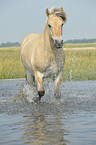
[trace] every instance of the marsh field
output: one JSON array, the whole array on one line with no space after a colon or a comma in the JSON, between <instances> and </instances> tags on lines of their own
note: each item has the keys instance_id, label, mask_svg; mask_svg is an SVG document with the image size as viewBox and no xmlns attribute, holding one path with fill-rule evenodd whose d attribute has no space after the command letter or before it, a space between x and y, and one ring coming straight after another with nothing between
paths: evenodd
<instances>
[{"instance_id":1,"label":"marsh field","mask_svg":"<svg viewBox=\"0 0 96 145\"><path fill-rule=\"evenodd\" d=\"M69 81L70 80L96 80L96 43L89 43L87 44L65 44L64 46L66 58L64 69L63 78L63 80ZM20 48L18 47L8 47L4 48L0 48L0 79L12 79L25 78L25 73L23 65L20 59L20 54L19 52Z\"/></svg>"}]
</instances>

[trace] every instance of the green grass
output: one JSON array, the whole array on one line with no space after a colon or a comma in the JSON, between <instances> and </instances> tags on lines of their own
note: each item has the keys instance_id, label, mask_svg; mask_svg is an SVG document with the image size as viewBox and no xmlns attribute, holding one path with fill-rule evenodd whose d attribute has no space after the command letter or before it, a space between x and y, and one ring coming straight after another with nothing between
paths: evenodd
<instances>
[{"instance_id":1,"label":"green grass","mask_svg":"<svg viewBox=\"0 0 96 145\"><path fill-rule=\"evenodd\" d=\"M20 59L19 50L19 48L0 48L0 79L10 79L19 78L23 78L25 77L25 73L23 65Z\"/></svg>"},{"instance_id":2,"label":"green grass","mask_svg":"<svg viewBox=\"0 0 96 145\"><path fill-rule=\"evenodd\" d=\"M68 49L65 50L66 58L64 69L63 78L63 80L96 80L96 48L92 49L80 49L76 50ZM19 47L15 48L11 47L13 48L0 48L0 79L8 79L23 78L25 77L25 73L23 65L20 59L19 51ZM81 48L85 46L83 45L86 45L86 47L95 47L96 44L95 43L91 44L75 44L75 46L80 48L81 45ZM71 48L74 46L70 44L66 44L67 48ZM70 47L68 46L70 45Z\"/></svg>"},{"instance_id":3,"label":"green grass","mask_svg":"<svg viewBox=\"0 0 96 145\"><path fill-rule=\"evenodd\" d=\"M89 47L96 47L96 43L82 43L78 44L64 44L64 47L67 48L76 48Z\"/></svg>"},{"instance_id":4,"label":"green grass","mask_svg":"<svg viewBox=\"0 0 96 145\"><path fill-rule=\"evenodd\" d=\"M65 52L66 56L66 60L64 68L63 79L66 80L96 80L96 49L87 49L83 50L82 49L78 50L66 50Z\"/></svg>"}]
</instances>

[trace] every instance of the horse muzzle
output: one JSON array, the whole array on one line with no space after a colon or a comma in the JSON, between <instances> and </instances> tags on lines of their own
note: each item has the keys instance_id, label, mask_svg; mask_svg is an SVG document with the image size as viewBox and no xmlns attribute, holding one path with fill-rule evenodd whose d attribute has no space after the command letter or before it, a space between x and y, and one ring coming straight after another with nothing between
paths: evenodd
<instances>
[{"instance_id":1,"label":"horse muzzle","mask_svg":"<svg viewBox=\"0 0 96 145\"><path fill-rule=\"evenodd\" d=\"M61 39L56 39L54 42L57 49L62 48L63 44L63 40Z\"/></svg>"}]
</instances>

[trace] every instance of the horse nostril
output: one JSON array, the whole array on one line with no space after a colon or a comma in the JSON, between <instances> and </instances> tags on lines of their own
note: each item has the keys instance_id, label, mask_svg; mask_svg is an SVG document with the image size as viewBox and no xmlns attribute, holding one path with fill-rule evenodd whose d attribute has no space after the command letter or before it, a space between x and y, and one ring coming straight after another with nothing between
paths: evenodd
<instances>
[{"instance_id":1,"label":"horse nostril","mask_svg":"<svg viewBox=\"0 0 96 145\"><path fill-rule=\"evenodd\" d=\"M63 40L57 40L56 38L55 43L59 45L63 44Z\"/></svg>"},{"instance_id":2,"label":"horse nostril","mask_svg":"<svg viewBox=\"0 0 96 145\"><path fill-rule=\"evenodd\" d=\"M58 44L58 40L54 40L56 41L54 42Z\"/></svg>"},{"instance_id":3,"label":"horse nostril","mask_svg":"<svg viewBox=\"0 0 96 145\"><path fill-rule=\"evenodd\" d=\"M61 44L63 44L63 40L61 40Z\"/></svg>"},{"instance_id":4,"label":"horse nostril","mask_svg":"<svg viewBox=\"0 0 96 145\"><path fill-rule=\"evenodd\" d=\"M55 45L57 48L61 48L63 45L63 40L59 39L56 39L55 41Z\"/></svg>"}]
</instances>

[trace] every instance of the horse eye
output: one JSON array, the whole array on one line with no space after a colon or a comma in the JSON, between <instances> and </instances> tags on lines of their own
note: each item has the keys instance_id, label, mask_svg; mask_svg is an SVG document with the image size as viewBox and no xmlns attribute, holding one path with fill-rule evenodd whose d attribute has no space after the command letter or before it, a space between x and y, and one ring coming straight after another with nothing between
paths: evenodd
<instances>
[{"instance_id":1,"label":"horse eye","mask_svg":"<svg viewBox=\"0 0 96 145\"><path fill-rule=\"evenodd\" d=\"M51 28L51 26L52 25L48 24L48 27Z\"/></svg>"},{"instance_id":2,"label":"horse eye","mask_svg":"<svg viewBox=\"0 0 96 145\"><path fill-rule=\"evenodd\" d=\"M64 24L62 23L61 27L63 27Z\"/></svg>"}]
</instances>

